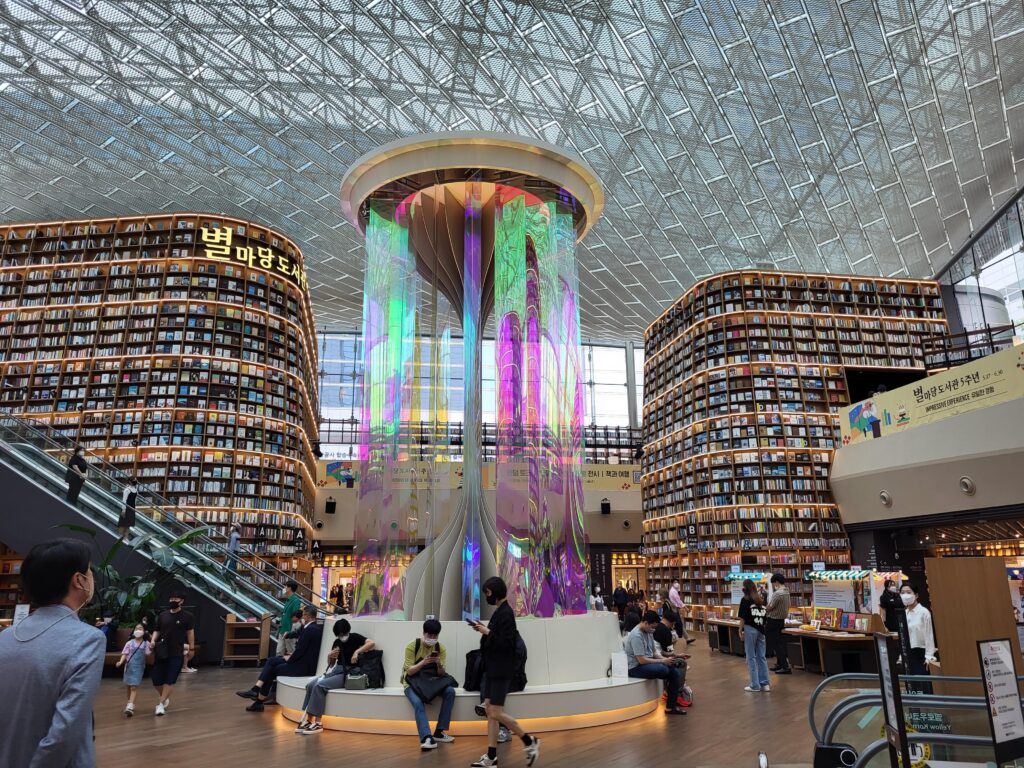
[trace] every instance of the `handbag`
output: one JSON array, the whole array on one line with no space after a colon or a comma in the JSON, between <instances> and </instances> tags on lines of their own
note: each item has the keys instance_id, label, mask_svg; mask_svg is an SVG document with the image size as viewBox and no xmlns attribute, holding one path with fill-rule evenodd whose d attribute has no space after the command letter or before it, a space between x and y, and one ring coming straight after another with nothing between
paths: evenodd
<instances>
[{"instance_id":1,"label":"handbag","mask_svg":"<svg viewBox=\"0 0 1024 768\"><path fill-rule=\"evenodd\" d=\"M459 684L451 674L439 675L436 664L431 664L422 668L420 672L412 677L406 677L407 683L424 703L429 703L449 687L457 688Z\"/></svg>"},{"instance_id":2,"label":"handbag","mask_svg":"<svg viewBox=\"0 0 1024 768\"><path fill-rule=\"evenodd\" d=\"M347 675L345 681L345 690L367 690L369 681L367 676L359 671L353 671L359 668L352 668Z\"/></svg>"}]
</instances>

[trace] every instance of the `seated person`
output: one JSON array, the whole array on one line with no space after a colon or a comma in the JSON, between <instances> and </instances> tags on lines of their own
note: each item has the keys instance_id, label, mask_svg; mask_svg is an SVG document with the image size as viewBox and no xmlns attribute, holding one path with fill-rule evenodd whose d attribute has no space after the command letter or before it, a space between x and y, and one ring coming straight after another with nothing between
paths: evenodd
<instances>
[{"instance_id":1,"label":"seated person","mask_svg":"<svg viewBox=\"0 0 1024 768\"><path fill-rule=\"evenodd\" d=\"M302 615L302 610L297 610L292 613L292 630L288 632L284 635L284 653L289 654L293 653L300 633L302 629L301 619Z\"/></svg>"},{"instance_id":2,"label":"seated person","mask_svg":"<svg viewBox=\"0 0 1024 768\"><path fill-rule=\"evenodd\" d=\"M672 611L667 610L661 615L661 620L654 631L653 636L657 646L655 651L660 651L662 656L674 660L680 673L680 680L679 685L681 691L685 683L688 666L687 659L691 658L691 654L685 653L682 649L674 650L680 638L675 636L672 628L679 620L679 615Z\"/></svg>"},{"instance_id":3,"label":"seated person","mask_svg":"<svg viewBox=\"0 0 1024 768\"><path fill-rule=\"evenodd\" d=\"M303 706L303 718L294 732L303 735L317 734L323 730L322 720L326 707L327 694L329 690L343 688L349 669L357 665L360 655L375 648L375 642L360 634L351 632L349 620L342 619L334 622L333 631L336 639L328 656L328 668L323 674L310 680L306 685L306 690Z\"/></svg>"},{"instance_id":4,"label":"seated person","mask_svg":"<svg viewBox=\"0 0 1024 768\"><path fill-rule=\"evenodd\" d=\"M303 609L301 618L302 626L293 654L272 657L267 660L259 676L257 683L250 689L236 692L241 697L255 700L246 709L253 712L263 711L270 688L278 676L297 676L306 677L315 674L322 637L322 626L317 623L317 609L312 606L307 606Z\"/></svg>"},{"instance_id":5,"label":"seated person","mask_svg":"<svg viewBox=\"0 0 1024 768\"><path fill-rule=\"evenodd\" d=\"M456 694L455 688L450 685L441 693L442 703L436 727L432 733L425 709L425 704L413 688L409 685L408 678L413 678L421 673L425 667L434 666L438 676L445 676L446 650L437 640L442 627L437 619L427 619L423 625L423 636L407 644L403 663L402 680L405 693L413 708L422 751L426 751L437 748L439 743L451 743L455 738L446 733L449 727Z\"/></svg>"},{"instance_id":6,"label":"seated person","mask_svg":"<svg viewBox=\"0 0 1024 768\"><path fill-rule=\"evenodd\" d=\"M666 715L686 714L686 710L677 704L681 683L681 675L677 662L683 660L664 657L655 649L654 633L661 620L655 611L646 611L640 622L627 636L625 646L628 664L628 675L632 678L667 680L668 698L666 704Z\"/></svg>"}]
</instances>

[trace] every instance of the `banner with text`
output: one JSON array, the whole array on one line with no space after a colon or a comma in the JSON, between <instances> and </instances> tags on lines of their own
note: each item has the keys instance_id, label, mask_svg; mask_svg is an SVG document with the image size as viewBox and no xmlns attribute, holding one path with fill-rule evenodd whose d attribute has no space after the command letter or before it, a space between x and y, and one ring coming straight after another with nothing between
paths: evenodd
<instances>
[{"instance_id":1,"label":"banner with text","mask_svg":"<svg viewBox=\"0 0 1024 768\"><path fill-rule=\"evenodd\" d=\"M840 418L842 445L847 445L885 436L968 412L1024 397L1024 346L1018 346L940 373L916 383L883 393L848 407Z\"/></svg>"}]
</instances>

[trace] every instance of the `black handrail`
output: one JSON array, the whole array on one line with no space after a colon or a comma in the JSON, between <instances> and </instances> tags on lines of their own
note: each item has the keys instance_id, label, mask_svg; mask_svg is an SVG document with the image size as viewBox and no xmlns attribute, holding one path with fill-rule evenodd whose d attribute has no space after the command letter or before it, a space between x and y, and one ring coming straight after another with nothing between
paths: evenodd
<instances>
[{"instance_id":1,"label":"black handrail","mask_svg":"<svg viewBox=\"0 0 1024 768\"><path fill-rule=\"evenodd\" d=\"M194 527L213 531L206 522L171 502L156 491L149 488L140 489L138 498L154 500L158 503L147 505L159 512L160 519L154 519L155 523L174 529L172 525L186 521ZM61 433L53 430L50 426L34 420L21 418L10 412L3 412L3 418L11 420L20 428L32 433L61 453L71 453L76 446L71 440ZM236 565L254 573L258 579L267 582L281 592L292 577L255 553L250 553L260 567L253 565L239 557L235 558ZM122 491L124 471L91 452L86 451L89 458L90 471L94 470L106 476L115 488ZM201 543L205 549L195 548L210 561L220 563L209 556L209 552L218 552L223 555L225 564L232 556L227 549L227 545L204 533L193 538L192 542ZM300 600L305 605L316 606L311 598L317 597L311 588L299 583L300 592L305 591L310 597L299 594ZM253 587L266 594L272 605L282 605L281 599L260 588L257 579L249 579ZM182 525L182 533L191 529ZM137 501L137 507L144 506Z\"/></svg>"}]
</instances>

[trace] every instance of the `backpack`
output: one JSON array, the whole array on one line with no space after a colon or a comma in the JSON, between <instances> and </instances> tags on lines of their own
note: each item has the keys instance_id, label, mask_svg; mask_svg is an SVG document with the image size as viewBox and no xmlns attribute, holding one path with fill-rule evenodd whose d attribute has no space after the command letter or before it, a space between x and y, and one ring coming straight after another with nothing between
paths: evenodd
<instances>
[{"instance_id":1,"label":"backpack","mask_svg":"<svg viewBox=\"0 0 1024 768\"><path fill-rule=\"evenodd\" d=\"M524 690L527 684L526 667L527 655L527 649L524 641L517 629L515 647L516 667L511 682L509 692L518 692Z\"/></svg>"},{"instance_id":2,"label":"backpack","mask_svg":"<svg viewBox=\"0 0 1024 768\"><path fill-rule=\"evenodd\" d=\"M358 667L361 673L367 676L367 687L371 689L377 689L385 687L385 675L383 665L383 652L379 650L372 650L360 655Z\"/></svg>"},{"instance_id":3,"label":"backpack","mask_svg":"<svg viewBox=\"0 0 1024 768\"><path fill-rule=\"evenodd\" d=\"M465 681L463 687L467 691L480 691L482 676L483 671L482 666L482 651L478 649L469 651L466 655Z\"/></svg>"}]
</instances>

